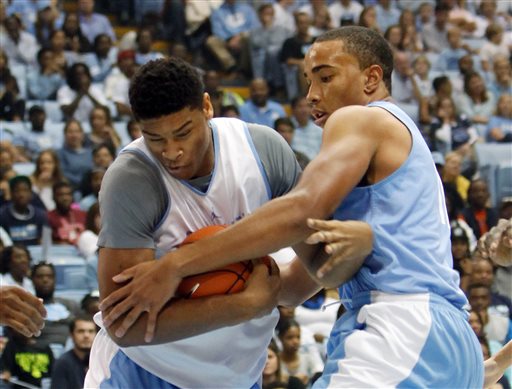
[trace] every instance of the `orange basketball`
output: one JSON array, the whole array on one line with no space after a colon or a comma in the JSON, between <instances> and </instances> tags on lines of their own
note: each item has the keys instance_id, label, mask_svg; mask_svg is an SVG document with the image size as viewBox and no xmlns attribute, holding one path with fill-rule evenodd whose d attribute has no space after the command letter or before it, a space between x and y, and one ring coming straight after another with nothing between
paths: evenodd
<instances>
[{"instance_id":1,"label":"orange basketball","mask_svg":"<svg viewBox=\"0 0 512 389\"><path fill-rule=\"evenodd\" d=\"M240 262L231 264L224 267L184 278L177 289L177 295L186 298L197 298L215 295L228 294L240 292L244 288L245 284L253 269L252 261L242 261ZM182 242L181 246L195 242L201 239L213 235L227 227L223 225L214 225L202 228L192 233ZM263 261L270 267L269 261L266 257Z\"/></svg>"}]
</instances>

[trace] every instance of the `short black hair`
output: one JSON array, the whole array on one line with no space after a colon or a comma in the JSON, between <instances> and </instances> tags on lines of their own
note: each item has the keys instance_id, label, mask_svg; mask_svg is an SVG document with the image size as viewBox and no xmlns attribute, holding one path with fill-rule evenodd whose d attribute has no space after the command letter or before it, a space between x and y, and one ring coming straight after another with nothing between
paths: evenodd
<instances>
[{"instance_id":1,"label":"short black hair","mask_svg":"<svg viewBox=\"0 0 512 389\"><path fill-rule=\"evenodd\" d=\"M56 276L56 271L54 266L52 263L44 261L41 261L32 266L31 273L31 277L33 278L38 269L43 267L47 267L51 269L54 277Z\"/></svg>"},{"instance_id":2,"label":"short black hair","mask_svg":"<svg viewBox=\"0 0 512 389\"><path fill-rule=\"evenodd\" d=\"M69 324L69 331L71 335L73 333L76 326L76 323L79 321L83 321L90 322L94 323L94 319L89 316L83 313L81 313L76 316L73 319Z\"/></svg>"},{"instance_id":3,"label":"short black hair","mask_svg":"<svg viewBox=\"0 0 512 389\"><path fill-rule=\"evenodd\" d=\"M19 184L24 183L28 186L31 191L32 187L32 183L29 177L24 175L17 175L9 180L9 188L11 192L14 191L15 187L17 187Z\"/></svg>"},{"instance_id":4,"label":"short black hair","mask_svg":"<svg viewBox=\"0 0 512 389\"><path fill-rule=\"evenodd\" d=\"M361 70L365 69L374 64L379 65L383 71L383 80L387 89L391 94L391 76L393 69L393 53L389 44L384 37L372 29L360 26L346 26L330 30L317 37L314 43L336 40L341 40L344 45L344 50L357 58Z\"/></svg>"},{"instance_id":5,"label":"short black hair","mask_svg":"<svg viewBox=\"0 0 512 389\"><path fill-rule=\"evenodd\" d=\"M130 104L136 120L157 118L177 112L186 107L193 109L201 109L203 105L204 86L198 71L187 62L178 58L169 57L150 61L138 69L132 80L129 91Z\"/></svg>"},{"instance_id":6,"label":"short black hair","mask_svg":"<svg viewBox=\"0 0 512 389\"><path fill-rule=\"evenodd\" d=\"M274 121L274 129L277 130L277 128L281 125L287 125L294 129L295 131L295 127L293 123L290 118L286 117L280 117Z\"/></svg>"}]
</instances>

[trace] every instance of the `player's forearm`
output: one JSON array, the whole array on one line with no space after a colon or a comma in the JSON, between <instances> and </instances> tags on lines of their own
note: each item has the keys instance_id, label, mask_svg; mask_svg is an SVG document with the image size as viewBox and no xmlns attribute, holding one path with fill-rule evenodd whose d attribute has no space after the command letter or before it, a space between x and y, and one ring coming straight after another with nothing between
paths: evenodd
<instances>
[{"instance_id":1,"label":"player's forearm","mask_svg":"<svg viewBox=\"0 0 512 389\"><path fill-rule=\"evenodd\" d=\"M122 316L107 329L108 333L115 343L122 347L128 347L144 345L152 345L175 341L198 335L224 327L239 324L247 321L257 316L257 309L247 301L243 299L243 293L226 296L214 296L207 298L188 300L181 299L174 300L163 309L158 317L156 332L152 342L148 343L144 340L147 322L147 314L143 314L127 332L122 338L116 337L115 332L126 316Z\"/></svg>"},{"instance_id":2,"label":"player's forearm","mask_svg":"<svg viewBox=\"0 0 512 389\"><path fill-rule=\"evenodd\" d=\"M301 304L320 290L320 286L309 274L298 257L297 256L294 260L284 267L280 267L281 287L278 299L278 304L283 306L294 307Z\"/></svg>"},{"instance_id":3,"label":"player's forearm","mask_svg":"<svg viewBox=\"0 0 512 389\"><path fill-rule=\"evenodd\" d=\"M297 192L292 195L276 199L260 208L253 214L248 216L226 229L213 236L183 247L175 253L171 253L164 257L170 272L175 272L183 277L214 269L237 261L261 257L269 253L275 252L284 247L292 246L304 240L311 232L306 223L307 217L314 217L325 218L329 213L320 206L316 207L314 202L305 193Z\"/></svg>"}]
</instances>

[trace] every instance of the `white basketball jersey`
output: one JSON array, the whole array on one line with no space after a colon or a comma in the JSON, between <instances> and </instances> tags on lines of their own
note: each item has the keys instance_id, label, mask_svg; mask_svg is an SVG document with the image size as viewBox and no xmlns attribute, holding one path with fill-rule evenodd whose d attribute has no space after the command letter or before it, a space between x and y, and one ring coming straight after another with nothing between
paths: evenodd
<instances>
[{"instance_id":1,"label":"white basketball jersey","mask_svg":"<svg viewBox=\"0 0 512 389\"><path fill-rule=\"evenodd\" d=\"M132 143L129 147L144 153L149 159L153 161L163 177L170 199L167 211L155 234L155 241L158 249L164 252L172 250L183 241L188 232L194 231L208 225L223 224L231 224L247 215L270 199L270 189L260 160L257 154L245 123L236 119L214 119L211 121L215 151L215 164L210 184L207 191L203 193L192 187L186 182L173 178L151 154L142 138ZM246 323L209 332L205 334L161 345L132 347L122 349L127 356L146 370L171 383L180 387L209 387L214 383L229 387L249 388L260 379L262 370L266 360L267 347L278 319L278 312L275 308L272 314Z\"/></svg>"}]
</instances>

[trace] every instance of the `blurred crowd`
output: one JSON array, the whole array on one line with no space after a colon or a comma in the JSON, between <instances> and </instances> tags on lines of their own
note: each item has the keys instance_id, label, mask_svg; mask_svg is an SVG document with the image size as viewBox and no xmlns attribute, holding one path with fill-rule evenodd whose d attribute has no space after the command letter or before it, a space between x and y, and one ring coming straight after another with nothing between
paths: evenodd
<instances>
[{"instance_id":1,"label":"blurred crowd","mask_svg":"<svg viewBox=\"0 0 512 389\"><path fill-rule=\"evenodd\" d=\"M512 218L512 2L505 0L137 0L0 0L0 268L2 285L19 285L43 299L49 314L42 335L31 339L4 328L2 335L2 376L15 386L16 379L38 386L81 387L87 366L89 350L97 328L92 321L99 297L96 290L97 238L101 223L98 198L104 173L123 147L141 135L141 126L132 115L128 93L131 77L145 62L172 55L192 63L200 73L218 116L234 117L272 127L288 141L303 169L319 151L323 132L312 120L301 60L315 38L327 30L346 25L360 25L379 31L393 48L392 98L415 120L431 150L443 185L452 231L452 255L471 306L470 323L481 341L484 356L491 354L512 338L512 268L499 267L477 254L476 242L502 218ZM337 300L336 294L325 290L294 311L283 311L263 375L263 387L308 387L323 368L326 339L337 315L338 305L322 310L323 306ZM78 301L54 296L57 273L51 257L31 260L31 247L44 245L72 247L90 270L84 288L91 292ZM498 385L510 389L510 370Z\"/></svg>"}]
</instances>

